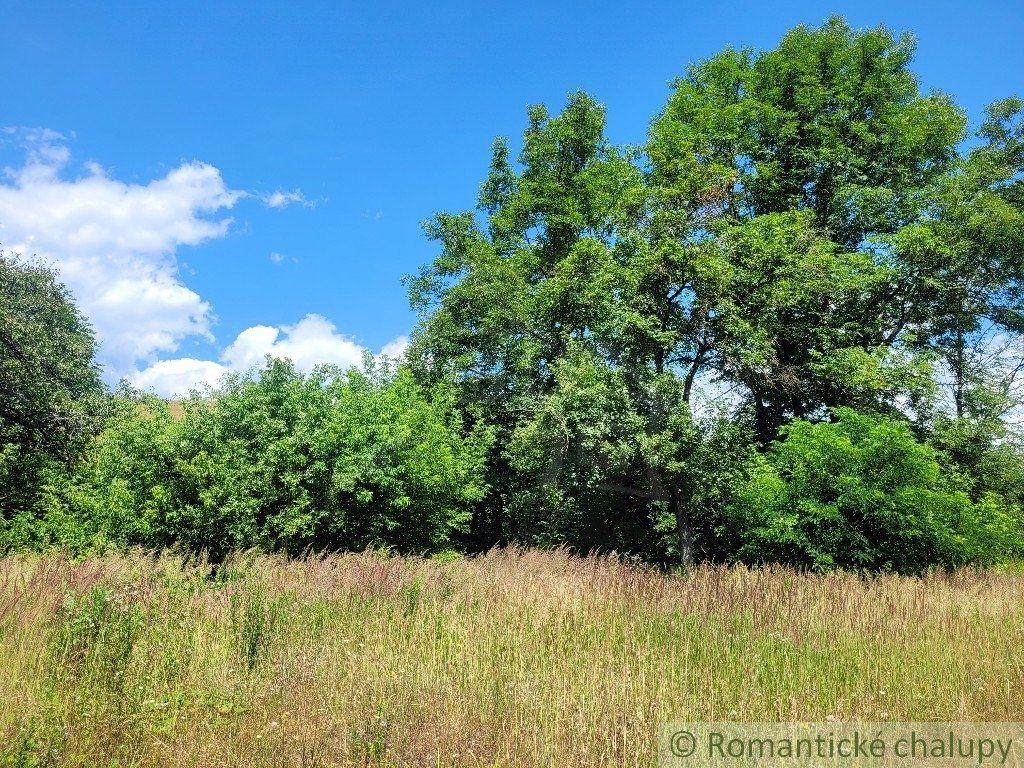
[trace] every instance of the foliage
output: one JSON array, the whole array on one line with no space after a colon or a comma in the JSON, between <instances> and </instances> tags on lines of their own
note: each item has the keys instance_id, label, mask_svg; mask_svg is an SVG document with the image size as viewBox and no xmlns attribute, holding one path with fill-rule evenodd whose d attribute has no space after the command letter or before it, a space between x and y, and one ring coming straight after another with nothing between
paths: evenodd
<instances>
[{"instance_id":1,"label":"foliage","mask_svg":"<svg viewBox=\"0 0 1024 768\"><path fill-rule=\"evenodd\" d=\"M984 355L964 356L963 344L1016 336L1019 329L1022 225L1020 103L1011 99L992 106L974 151L960 153L967 117L945 94L923 94L910 68L914 41L881 28L858 31L834 18L818 28L797 27L769 52L728 50L690 68L652 123L648 143L638 151L614 147L604 136L605 110L586 94L573 94L559 116L533 106L516 168L499 140L474 213L440 214L426 225L441 254L409 282L411 300L422 314L409 359L421 381L456 378L461 411L483 419L499 435L488 461L489 496L474 510L474 546L516 541L629 551L651 559L676 558L685 563L727 548L723 496L708 510L702 491L710 431L695 414L708 411L700 390L729 392L735 407L730 420L752 435L719 463L740 483L750 442L768 450L791 419L821 420L835 407L916 419L927 432L937 414L938 383L952 371L962 386L985 379Z\"/></svg>"},{"instance_id":2,"label":"foliage","mask_svg":"<svg viewBox=\"0 0 1024 768\"><path fill-rule=\"evenodd\" d=\"M928 441L939 451L940 460L961 479L962 487L976 500L990 493L1018 509L1024 509L1024 447L1016 430L1001 420L963 417L955 418L944 415L936 419Z\"/></svg>"},{"instance_id":3,"label":"foliage","mask_svg":"<svg viewBox=\"0 0 1024 768\"><path fill-rule=\"evenodd\" d=\"M65 288L50 268L0 252L0 534L31 538L32 516L44 479L78 454L99 426L103 410L104 390L93 358L95 347L92 331Z\"/></svg>"},{"instance_id":4,"label":"foliage","mask_svg":"<svg viewBox=\"0 0 1024 768\"><path fill-rule=\"evenodd\" d=\"M1000 562L1016 555L1024 503L1024 450L1019 427L1024 385L1024 100L1009 97L992 104L971 142L966 114L946 94L922 91L912 70L914 40L881 27L857 30L835 17L818 27L798 26L769 51L729 49L691 67L677 80L641 147L616 146L606 135L606 109L587 93L571 93L561 113L530 106L519 152L498 139L474 211L438 213L424 227L440 252L406 284L419 320L406 361L396 369L367 360L363 372L323 368L304 376L286 361L273 361L186 400L180 420L159 399L123 389L107 404L92 361L93 337L65 291L43 267L0 257L0 541L8 548L54 544L79 552L111 546L177 547L221 558L236 548L288 552L386 547L408 552L478 551L514 543L608 552L663 565L743 559L781 561L807 567L918 571L934 566Z\"/></svg>"},{"instance_id":5,"label":"foliage","mask_svg":"<svg viewBox=\"0 0 1024 768\"><path fill-rule=\"evenodd\" d=\"M909 36L895 37L885 28L856 31L837 18L817 29L800 26L788 33L776 49L761 53L729 50L689 69L652 125L648 149L655 195L654 232L659 248L680 253L683 285L690 274L714 274L715 281L690 280L691 304L700 305L700 337L714 371L740 388L753 409L758 440L766 445L791 417L820 417L828 407L891 408L897 401L927 398L931 377L929 347L939 306L958 272L974 269L981 254L952 265L938 253L947 242L921 234L933 222L941 186L960 174L956 145L964 138L965 116L944 94L921 94L910 68L914 45Z\"/></svg>"},{"instance_id":6,"label":"foliage","mask_svg":"<svg viewBox=\"0 0 1024 768\"><path fill-rule=\"evenodd\" d=\"M773 445L735 502L732 512L743 543L737 554L742 560L783 562L816 569L840 568L916 572L933 565L956 566L968 563L994 563L1021 550L1019 510L1013 512L988 493L974 502L959 486L956 475L945 473L933 448L917 442L906 423L837 408L834 422L816 424L797 419L784 429L784 439Z\"/></svg>"},{"instance_id":7,"label":"foliage","mask_svg":"<svg viewBox=\"0 0 1024 768\"><path fill-rule=\"evenodd\" d=\"M488 438L484 430L462 439L452 418L448 394L440 387L427 394L404 369L394 372L371 365L367 373L323 368L306 377L285 361L272 360L253 378L235 375L219 389L185 400L183 419L174 421L165 404L150 396L123 391L115 417L82 462L70 488L47 516L52 538L68 546L69 540L87 548L112 544L204 550L217 559L232 550L251 548L298 553L308 549L358 549L389 546L402 551L433 551L444 548L466 522L466 507L483 492L478 466Z\"/></svg>"}]
</instances>

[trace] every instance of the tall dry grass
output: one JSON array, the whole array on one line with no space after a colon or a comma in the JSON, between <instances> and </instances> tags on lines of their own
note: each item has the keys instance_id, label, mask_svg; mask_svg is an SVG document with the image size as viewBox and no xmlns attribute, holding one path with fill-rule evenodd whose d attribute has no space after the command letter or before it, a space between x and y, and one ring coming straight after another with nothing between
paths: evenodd
<instances>
[{"instance_id":1,"label":"tall dry grass","mask_svg":"<svg viewBox=\"0 0 1024 768\"><path fill-rule=\"evenodd\" d=\"M168 556L118 556L73 562L57 556L0 559L0 753L5 764L107 766L569 766L653 764L657 724L669 720L1014 720L1024 711L1024 579L1014 574L969 571L920 579L797 574L783 569L701 568L675 578L608 560L529 551L504 551L447 563L366 554L297 560L241 555L218 569Z\"/></svg>"}]
</instances>

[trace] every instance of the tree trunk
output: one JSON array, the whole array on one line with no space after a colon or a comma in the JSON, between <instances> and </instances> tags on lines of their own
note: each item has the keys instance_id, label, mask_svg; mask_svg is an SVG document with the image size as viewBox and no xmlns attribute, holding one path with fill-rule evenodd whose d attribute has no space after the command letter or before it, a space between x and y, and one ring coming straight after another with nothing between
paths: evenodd
<instances>
[{"instance_id":1,"label":"tree trunk","mask_svg":"<svg viewBox=\"0 0 1024 768\"><path fill-rule=\"evenodd\" d=\"M687 501L687 495L672 481L668 491L662 480L661 470L653 465L647 465L647 473L650 490L648 497L653 500L668 504L671 511L675 517L677 540L680 556L680 562L685 568L689 568L693 563L693 531Z\"/></svg>"},{"instance_id":2,"label":"tree trunk","mask_svg":"<svg viewBox=\"0 0 1024 768\"><path fill-rule=\"evenodd\" d=\"M688 506L683 495L676 489L672 489L671 500L676 524L677 540L680 556L680 563L685 569L693 566L693 531Z\"/></svg>"}]
</instances>

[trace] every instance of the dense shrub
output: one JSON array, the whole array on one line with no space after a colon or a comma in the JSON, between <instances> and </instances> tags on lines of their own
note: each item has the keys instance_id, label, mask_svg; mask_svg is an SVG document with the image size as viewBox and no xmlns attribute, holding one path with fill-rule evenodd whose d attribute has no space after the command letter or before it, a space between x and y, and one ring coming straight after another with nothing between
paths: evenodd
<instances>
[{"instance_id":1,"label":"dense shrub","mask_svg":"<svg viewBox=\"0 0 1024 768\"><path fill-rule=\"evenodd\" d=\"M774 444L752 472L751 478L732 506L733 522L743 542L737 556L749 561L779 561L816 569L841 568L915 572L930 566L998 562L1018 547L1019 527L1012 511L991 494L974 501L962 490L963 478L944 470L934 449L916 441L907 423L841 408L834 412L834 421L819 424L797 419L784 430L783 440Z\"/></svg>"},{"instance_id":2,"label":"dense shrub","mask_svg":"<svg viewBox=\"0 0 1024 768\"><path fill-rule=\"evenodd\" d=\"M254 377L234 376L219 389L185 400L183 419L174 420L163 402L149 396L122 392L115 416L93 445L66 488L58 490L45 522L48 540L78 549L108 544L205 550L217 558L231 550L251 547L296 553L306 549L358 549L387 546L402 551L435 551L447 547L451 536L467 523L469 505L483 493L480 477L481 455L487 441L484 431L462 437L443 388L425 393L407 372L370 367L369 373L323 368L305 377L288 362L274 360Z\"/></svg>"}]
</instances>

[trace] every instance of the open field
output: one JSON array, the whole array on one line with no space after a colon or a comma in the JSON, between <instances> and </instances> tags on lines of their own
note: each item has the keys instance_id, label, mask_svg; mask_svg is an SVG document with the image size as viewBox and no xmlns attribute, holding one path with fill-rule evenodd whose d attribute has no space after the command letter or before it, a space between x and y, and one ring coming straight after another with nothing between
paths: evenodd
<instances>
[{"instance_id":1,"label":"open field","mask_svg":"<svg viewBox=\"0 0 1024 768\"><path fill-rule=\"evenodd\" d=\"M507 551L450 562L358 555L292 561L262 556L236 558L217 572L167 556L110 557L74 562L57 557L11 557L0 561L0 732L4 764L137 766L382 765L533 766L650 765L657 724L670 719L1013 720L1024 710L1024 579L1015 574L964 572L921 579L799 575L782 569L698 568L686 577L670 577L603 559L576 559L561 553Z\"/></svg>"}]
</instances>

